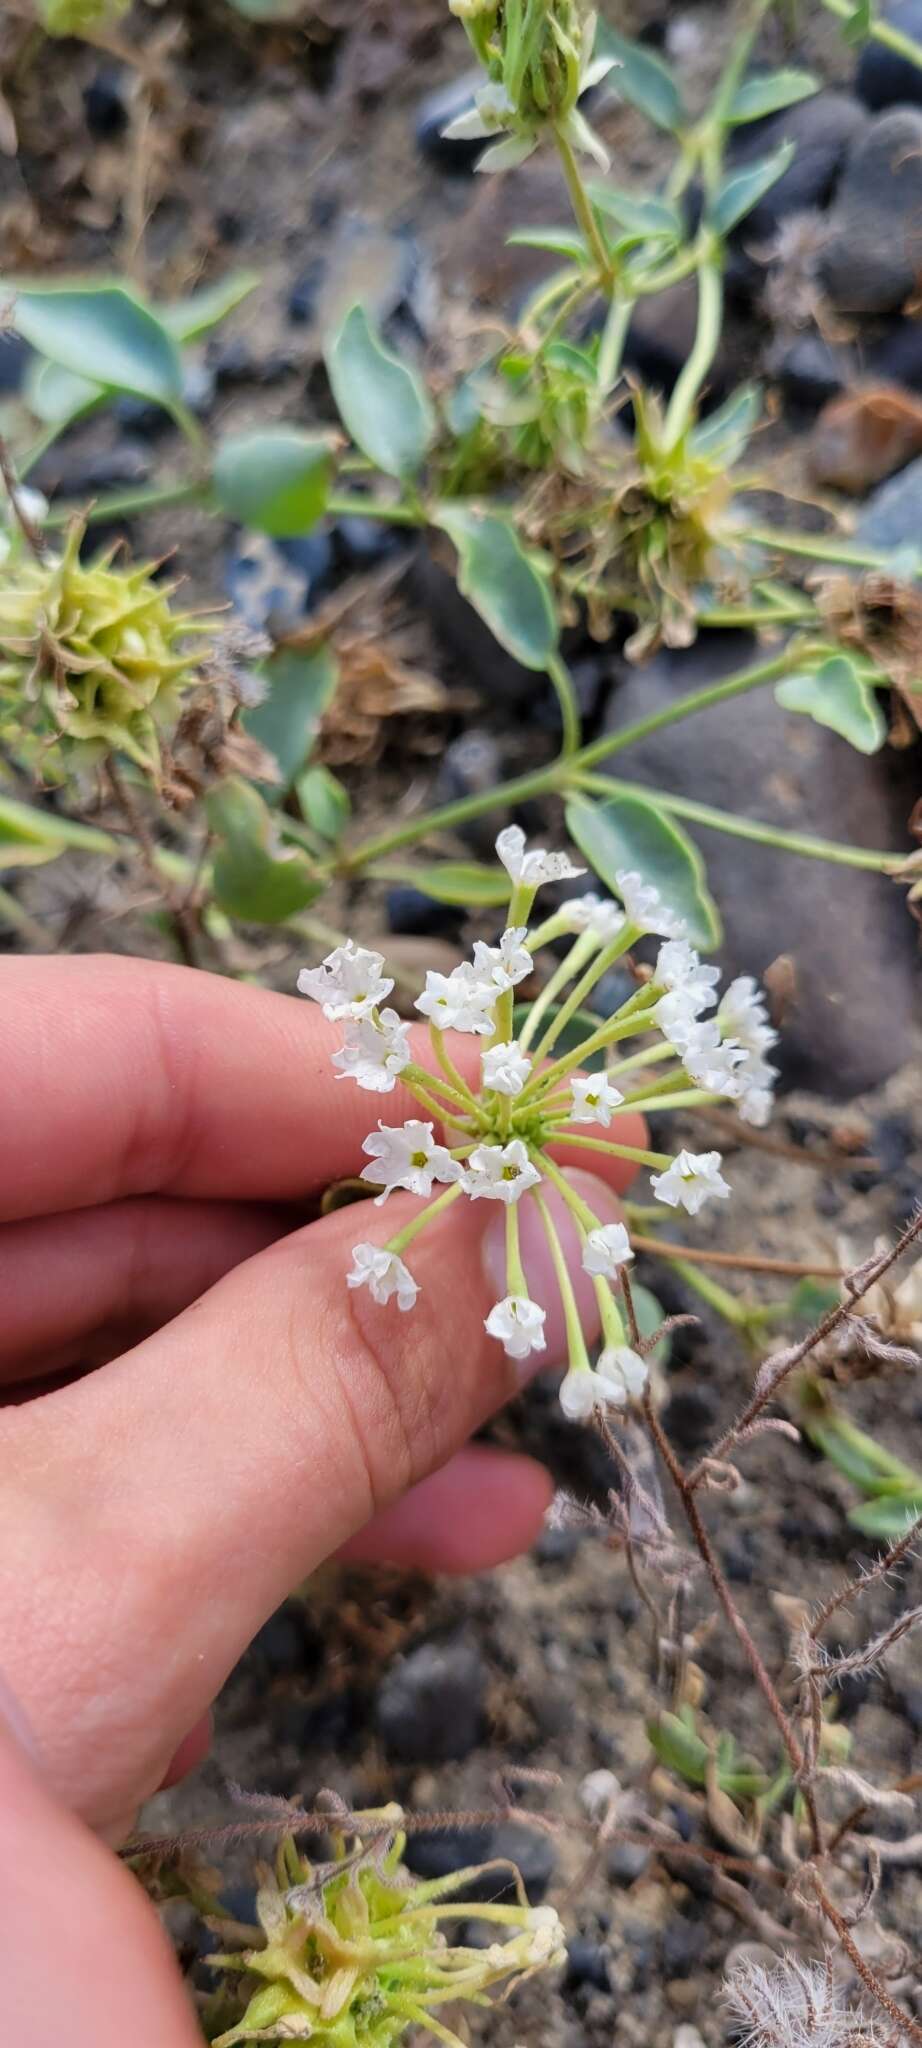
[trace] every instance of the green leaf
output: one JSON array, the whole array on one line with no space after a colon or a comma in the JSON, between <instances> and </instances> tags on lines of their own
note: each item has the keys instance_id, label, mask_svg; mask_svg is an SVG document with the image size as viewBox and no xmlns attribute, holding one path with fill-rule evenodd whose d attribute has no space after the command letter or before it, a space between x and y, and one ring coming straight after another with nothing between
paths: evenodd
<instances>
[{"instance_id":1,"label":"green leaf","mask_svg":"<svg viewBox=\"0 0 922 2048\"><path fill-rule=\"evenodd\" d=\"M801 1424L810 1439L842 1474L873 1497L884 1487L898 1486L909 1493L922 1486L920 1477L837 1410L829 1408L818 1412L805 1411L800 1418Z\"/></svg>"},{"instance_id":2,"label":"green leaf","mask_svg":"<svg viewBox=\"0 0 922 2048\"><path fill-rule=\"evenodd\" d=\"M264 701L244 715L245 729L276 758L281 774L280 798L302 770L316 737L324 713L335 692L339 673L335 656L327 644L311 649L281 648L264 667L263 675L269 689Z\"/></svg>"},{"instance_id":3,"label":"green leaf","mask_svg":"<svg viewBox=\"0 0 922 2048\"><path fill-rule=\"evenodd\" d=\"M752 209L788 168L794 156L794 144L785 141L777 149L742 170L730 173L718 190L710 210L709 223L718 236L725 237Z\"/></svg>"},{"instance_id":4,"label":"green leaf","mask_svg":"<svg viewBox=\"0 0 922 2048\"><path fill-rule=\"evenodd\" d=\"M784 1317L789 1316L802 1325L812 1326L823 1318L840 1303L840 1292L834 1282L823 1281L808 1275L798 1280L779 1312Z\"/></svg>"},{"instance_id":5,"label":"green leaf","mask_svg":"<svg viewBox=\"0 0 922 2048\"><path fill-rule=\"evenodd\" d=\"M848 43L854 45L862 43L870 35L873 16L872 0L859 0L850 16L842 24L843 37Z\"/></svg>"},{"instance_id":6,"label":"green leaf","mask_svg":"<svg viewBox=\"0 0 922 2048\"><path fill-rule=\"evenodd\" d=\"M723 467L731 467L743 452L760 417L762 402L761 388L750 383L739 388L715 411L695 426L689 437L689 446L694 454L720 459Z\"/></svg>"},{"instance_id":7,"label":"green leaf","mask_svg":"<svg viewBox=\"0 0 922 2048\"><path fill-rule=\"evenodd\" d=\"M669 202L656 197L636 194L602 180L590 180L587 187L592 202L597 211L615 220L619 226L647 240L658 239L678 240L682 233L682 223L677 209Z\"/></svg>"},{"instance_id":8,"label":"green leaf","mask_svg":"<svg viewBox=\"0 0 922 2048\"><path fill-rule=\"evenodd\" d=\"M388 878L407 882L435 901L464 908L491 907L506 903L509 896L509 881L507 876L497 868L474 862L454 862L446 861L428 867L406 866L390 863L374 871Z\"/></svg>"},{"instance_id":9,"label":"green leaf","mask_svg":"<svg viewBox=\"0 0 922 2048\"><path fill-rule=\"evenodd\" d=\"M320 837L332 843L337 843L349 819L351 806L348 792L340 780L322 764L316 764L307 768L295 783L296 794L305 821Z\"/></svg>"},{"instance_id":10,"label":"green leaf","mask_svg":"<svg viewBox=\"0 0 922 2048\"><path fill-rule=\"evenodd\" d=\"M471 506L441 504L437 509L433 522L450 537L459 554L458 586L488 625L501 646L528 669L545 671L558 646L558 623L547 576L534 555L524 549L510 523L496 515L484 513Z\"/></svg>"},{"instance_id":11,"label":"green leaf","mask_svg":"<svg viewBox=\"0 0 922 2048\"><path fill-rule=\"evenodd\" d=\"M26 402L31 412L45 424L63 427L91 410L105 400L106 392L101 386L40 356L31 363L25 381Z\"/></svg>"},{"instance_id":12,"label":"green leaf","mask_svg":"<svg viewBox=\"0 0 922 2048\"><path fill-rule=\"evenodd\" d=\"M653 1336L665 1321L665 1311L652 1291L631 1279L631 1293L638 1327L642 1337L648 1338ZM649 1356L659 1364L665 1365L669 1357L672 1343L671 1336L668 1334L658 1342Z\"/></svg>"},{"instance_id":13,"label":"green leaf","mask_svg":"<svg viewBox=\"0 0 922 2048\"><path fill-rule=\"evenodd\" d=\"M92 381L103 388L142 397L171 408L182 399L182 375L179 355L171 335L153 314L121 286L43 288L16 292L11 318L14 329L46 358L84 379L91 372Z\"/></svg>"},{"instance_id":14,"label":"green leaf","mask_svg":"<svg viewBox=\"0 0 922 2048\"><path fill-rule=\"evenodd\" d=\"M647 1727L648 1738L655 1753L663 1763L691 1784L705 1786L711 1754L707 1743L678 1715L663 1710ZM729 1754L725 1737L719 1737L716 1752L718 1764L718 1782L725 1791L739 1797L758 1797L766 1791L767 1783L764 1774L755 1769L737 1768L726 1760Z\"/></svg>"},{"instance_id":15,"label":"green leaf","mask_svg":"<svg viewBox=\"0 0 922 2048\"><path fill-rule=\"evenodd\" d=\"M645 881L658 889L665 903L685 920L692 944L706 951L718 945L723 934L718 909L706 885L704 864L696 846L652 801L638 794L599 801L577 798L566 804L567 829L599 877L617 895L616 873L621 870L638 870Z\"/></svg>"},{"instance_id":16,"label":"green leaf","mask_svg":"<svg viewBox=\"0 0 922 2048\"><path fill-rule=\"evenodd\" d=\"M230 437L221 444L214 465L212 481L219 505L228 516L278 539L308 534L325 514L334 468L329 440L283 427Z\"/></svg>"},{"instance_id":17,"label":"green leaf","mask_svg":"<svg viewBox=\"0 0 922 2048\"><path fill-rule=\"evenodd\" d=\"M553 252L569 259L577 264L584 264L588 257L588 249L584 237L570 227L536 227L515 231L506 237L507 246L531 248Z\"/></svg>"},{"instance_id":18,"label":"green leaf","mask_svg":"<svg viewBox=\"0 0 922 2048\"><path fill-rule=\"evenodd\" d=\"M177 343L182 344L195 340L218 324L248 296L260 281L258 272L234 272L223 280L201 288L179 300L157 309L162 325Z\"/></svg>"},{"instance_id":19,"label":"green leaf","mask_svg":"<svg viewBox=\"0 0 922 2048\"><path fill-rule=\"evenodd\" d=\"M836 732L861 753L872 754L880 748L886 737L886 722L874 690L861 679L851 661L842 654L827 659L818 670L786 678L775 687L776 700L784 709L811 716L815 722Z\"/></svg>"},{"instance_id":20,"label":"green leaf","mask_svg":"<svg viewBox=\"0 0 922 2048\"><path fill-rule=\"evenodd\" d=\"M276 842L274 817L258 793L245 782L231 777L206 798L207 820L219 843L213 860L213 885L215 901L231 917L253 923L278 924L304 908L320 894L322 886L305 852L295 848L281 849Z\"/></svg>"},{"instance_id":21,"label":"green leaf","mask_svg":"<svg viewBox=\"0 0 922 2048\"><path fill-rule=\"evenodd\" d=\"M867 1535L878 1537L889 1543L899 1539L922 1512L922 1487L916 1494L898 1498L878 1499L854 1508L848 1514L849 1523Z\"/></svg>"},{"instance_id":22,"label":"green leaf","mask_svg":"<svg viewBox=\"0 0 922 2048\"><path fill-rule=\"evenodd\" d=\"M106 832L0 795L0 873L14 867L39 865L52 860L69 850L115 855L119 852L118 842Z\"/></svg>"},{"instance_id":23,"label":"green leaf","mask_svg":"<svg viewBox=\"0 0 922 2048\"><path fill-rule=\"evenodd\" d=\"M435 416L425 390L413 372L384 345L361 305L354 305L328 346L326 361L331 388L342 422L358 448L381 470L396 477L414 476L421 467L436 432Z\"/></svg>"},{"instance_id":24,"label":"green leaf","mask_svg":"<svg viewBox=\"0 0 922 2048\"><path fill-rule=\"evenodd\" d=\"M606 23L599 20L595 45L595 56L614 57L619 68L611 74L610 82L617 93L640 111L655 125L673 132L681 130L686 117L678 87L671 71L663 61L649 49L621 36Z\"/></svg>"},{"instance_id":25,"label":"green leaf","mask_svg":"<svg viewBox=\"0 0 922 2048\"><path fill-rule=\"evenodd\" d=\"M819 90L818 82L810 72L791 68L753 76L743 81L738 87L731 102L726 118L730 125L740 125L781 110L813 95Z\"/></svg>"}]
</instances>

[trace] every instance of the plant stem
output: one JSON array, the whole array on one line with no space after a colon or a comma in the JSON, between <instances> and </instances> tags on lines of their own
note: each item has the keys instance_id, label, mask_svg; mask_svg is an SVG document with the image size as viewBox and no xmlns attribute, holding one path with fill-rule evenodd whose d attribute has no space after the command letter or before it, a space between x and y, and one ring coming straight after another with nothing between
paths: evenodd
<instances>
[{"instance_id":1,"label":"plant stem","mask_svg":"<svg viewBox=\"0 0 922 2048\"><path fill-rule=\"evenodd\" d=\"M877 41L918 68L922 70L922 47L908 35L885 20L874 18L869 25L869 38ZM852 18L854 11L853 0L822 0L822 5L839 19L846 22Z\"/></svg>"},{"instance_id":2,"label":"plant stem","mask_svg":"<svg viewBox=\"0 0 922 2048\"><path fill-rule=\"evenodd\" d=\"M186 901L178 895L171 879L166 872L147 822L129 786L123 779L115 757L110 755L106 763L106 773L112 793L139 851L146 871L169 915L180 958L184 964L193 967L198 966L197 951L198 926L195 914Z\"/></svg>"},{"instance_id":3,"label":"plant stem","mask_svg":"<svg viewBox=\"0 0 922 2048\"><path fill-rule=\"evenodd\" d=\"M561 713L562 728L561 757L572 758L578 750L581 737L581 722L573 682L566 664L559 653L555 653L547 662L547 673L554 687Z\"/></svg>"},{"instance_id":4,"label":"plant stem","mask_svg":"<svg viewBox=\"0 0 922 2048\"><path fill-rule=\"evenodd\" d=\"M614 283L614 274L611 259L592 205L584 185L577 160L571 145L561 129L554 126L554 136L575 217L597 264L600 282L604 289L611 291Z\"/></svg>"},{"instance_id":5,"label":"plant stem","mask_svg":"<svg viewBox=\"0 0 922 2048\"><path fill-rule=\"evenodd\" d=\"M608 397L620 374L622 357L634 308L633 298L624 297L616 293L612 298L600 340L597 367L597 385L600 397L604 399Z\"/></svg>"},{"instance_id":6,"label":"plant stem","mask_svg":"<svg viewBox=\"0 0 922 2048\"><path fill-rule=\"evenodd\" d=\"M580 1150L584 1148L626 1160L652 1169L665 1170L673 1163L671 1157L661 1153L620 1145L612 1141L587 1138L581 1129L573 1132L562 1130L553 1132L553 1142L557 1144L571 1143Z\"/></svg>"},{"instance_id":7,"label":"plant stem","mask_svg":"<svg viewBox=\"0 0 922 2048\"><path fill-rule=\"evenodd\" d=\"M387 1242L386 1249L400 1256L407 1247L419 1233L461 1195L463 1191L460 1183L454 1183L429 1204L398 1233Z\"/></svg>"},{"instance_id":8,"label":"plant stem","mask_svg":"<svg viewBox=\"0 0 922 2048\"><path fill-rule=\"evenodd\" d=\"M664 811L736 837L775 847L788 853L825 860L830 863L877 872L895 872L905 858L899 854L853 847L785 830L734 815L723 810L644 786L643 794ZM637 786L617 779L590 775L579 777L580 786L596 794L611 795L637 795Z\"/></svg>"},{"instance_id":9,"label":"plant stem","mask_svg":"<svg viewBox=\"0 0 922 2048\"><path fill-rule=\"evenodd\" d=\"M667 410L663 432L665 447L674 448L690 424L701 389L712 365L720 337L723 301L722 273L713 253L709 253L698 271L698 316L695 343L674 388Z\"/></svg>"},{"instance_id":10,"label":"plant stem","mask_svg":"<svg viewBox=\"0 0 922 2048\"><path fill-rule=\"evenodd\" d=\"M736 530L735 539L781 552L825 562L888 572L892 570L892 561L878 551L853 547L849 543L819 535L814 536L780 531L770 528L747 528Z\"/></svg>"},{"instance_id":11,"label":"plant stem","mask_svg":"<svg viewBox=\"0 0 922 2048\"><path fill-rule=\"evenodd\" d=\"M53 506L44 523L46 528L66 527L75 516L80 516L89 524L145 513L156 509L205 500L209 486L203 480L187 481L172 485L141 487L134 491L104 493L90 503L75 501Z\"/></svg>"},{"instance_id":12,"label":"plant stem","mask_svg":"<svg viewBox=\"0 0 922 2048\"><path fill-rule=\"evenodd\" d=\"M566 760L559 757L543 768L531 771L494 788L456 800L357 847L344 855L343 870L350 875L400 847L411 845L431 833L447 829L501 805L511 805L543 792L576 786L580 772L674 722L779 679L798 665L796 651L787 648L780 654L696 692L586 746Z\"/></svg>"},{"instance_id":13,"label":"plant stem","mask_svg":"<svg viewBox=\"0 0 922 2048\"><path fill-rule=\"evenodd\" d=\"M816 1277L840 1280L842 1276L841 1269L813 1263L718 1251L706 1248L681 1245L636 1233L631 1230L631 1242L638 1250L651 1255L693 1263L709 1264L734 1270L757 1272L786 1277Z\"/></svg>"},{"instance_id":14,"label":"plant stem","mask_svg":"<svg viewBox=\"0 0 922 2048\"><path fill-rule=\"evenodd\" d=\"M531 1192L539 1212L549 1247L563 1307L568 1346L570 1368L591 1370L579 1312L568 1267L553 1220L543 1198L534 1188Z\"/></svg>"},{"instance_id":15,"label":"plant stem","mask_svg":"<svg viewBox=\"0 0 922 2048\"><path fill-rule=\"evenodd\" d=\"M409 526L421 526L425 523L423 515L413 507L398 503L394 504L361 495L333 494L327 502L326 513L331 518L354 516L381 520Z\"/></svg>"}]
</instances>

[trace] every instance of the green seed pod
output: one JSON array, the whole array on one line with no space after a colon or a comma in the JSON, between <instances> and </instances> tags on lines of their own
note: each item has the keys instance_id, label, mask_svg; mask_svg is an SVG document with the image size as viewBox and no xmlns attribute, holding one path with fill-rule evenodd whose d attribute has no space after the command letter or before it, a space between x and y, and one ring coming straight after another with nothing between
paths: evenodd
<instances>
[{"instance_id":1,"label":"green seed pod","mask_svg":"<svg viewBox=\"0 0 922 2048\"><path fill-rule=\"evenodd\" d=\"M158 730L176 718L183 691L197 674L187 644L190 635L210 630L204 621L171 610L172 587L153 582L151 564L115 566L115 548L88 564L79 559L83 530L79 523L71 528L62 557L47 562L20 555L0 569L0 705L7 727L31 734L47 752L60 750L86 764L112 753L125 755L155 777L160 769Z\"/></svg>"},{"instance_id":2,"label":"green seed pod","mask_svg":"<svg viewBox=\"0 0 922 2048\"><path fill-rule=\"evenodd\" d=\"M94 29L112 26L126 11L131 0L36 0L40 20L48 35L54 37L79 36Z\"/></svg>"}]
</instances>

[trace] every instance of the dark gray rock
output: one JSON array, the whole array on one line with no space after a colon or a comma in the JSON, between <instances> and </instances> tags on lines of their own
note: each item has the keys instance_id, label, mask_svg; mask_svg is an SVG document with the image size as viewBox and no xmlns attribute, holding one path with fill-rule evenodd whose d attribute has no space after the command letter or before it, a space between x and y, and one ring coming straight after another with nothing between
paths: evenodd
<instances>
[{"instance_id":1,"label":"dark gray rock","mask_svg":"<svg viewBox=\"0 0 922 2048\"><path fill-rule=\"evenodd\" d=\"M328 532L322 530L313 535L283 542L255 532L239 535L227 555L224 572L225 588L235 606L252 629L284 631L298 620L327 586L332 564L332 545Z\"/></svg>"},{"instance_id":2,"label":"dark gray rock","mask_svg":"<svg viewBox=\"0 0 922 2048\"><path fill-rule=\"evenodd\" d=\"M132 89L132 76L126 66L103 62L83 90L84 112L88 131L96 140L111 141L123 134L128 124Z\"/></svg>"},{"instance_id":3,"label":"dark gray rock","mask_svg":"<svg viewBox=\"0 0 922 2048\"><path fill-rule=\"evenodd\" d=\"M424 1643L401 1659L387 1671L378 1693L375 1712L376 1729L390 1755L401 1762L434 1763L464 1758L476 1745L482 1734L485 1708L486 1670L477 1645L460 1636L449 1641Z\"/></svg>"},{"instance_id":4,"label":"dark gray rock","mask_svg":"<svg viewBox=\"0 0 922 2048\"><path fill-rule=\"evenodd\" d=\"M851 313L885 313L897 310L915 288L922 263L922 112L907 106L874 117L849 154L830 219L829 238L819 257L819 278L836 310Z\"/></svg>"},{"instance_id":5,"label":"dark gray rock","mask_svg":"<svg viewBox=\"0 0 922 2048\"><path fill-rule=\"evenodd\" d=\"M894 477L886 481L870 494L861 512L853 534L855 545L892 553L902 549L914 555L922 548L922 458L919 458ZM896 571L898 565L895 559L892 565Z\"/></svg>"},{"instance_id":6,"label":"dark gray rock","mask_svg":"<svg viewBox=\"0 0 922 2048\"><path fill-rule=\"evenodd\" d=\"M112 490L133 488L146 482L151 472L151 460L147 448L138 442L123 437L108 449L90 454L56 443L36 466L32 481L48 495L61 495L65 497L89 497Z\"/></svg>"},{"instance_id":7,"label":"dark gray rock","mask_svg":"<svg viewBox=\"0 0 922 2048\"><path fill-rule=\"evenodd\" d=\"M431 92L421 103L417 111L415 134L418 149L423 156L448 171L465 172L472 169L485 146L484 139L446 139L444 129L458 117L472 109L475 90L483 83L483 74L479 69L470 71Z\"/></svg>"},{"instance_id":8,"label":"dark gray rock","mask_svg":"<svg viewBox=\"0 0 922 2048\"><path fill-rule=\"evenodd\" d=\"M922 391L922 326L916 319L898 318L865 351L863 368L866 374L887 382L901 384L914 391Z\"/></svg>"},{"instance_id":9,"label":"dark gray rock","mask_svg":"<svg viewBox=\"0 0 922 2048\"><path fill-rule=\"evenodd\" d=\"M607 1876L612 1883L625 1887L632 1885L645 1871L650 1860L651 1851L639 1843L622 1842L613 1845L607 1860Z\"/></svg>"},{"instance_id":10,"label":"dark gray rock","mask_svg":"<svg viewBox=\"0 0 922 2048\"><path fill-rule=\"evenodd\" d=\"M567 1943L567 1962L563 1985L564 1992L583 1986L605 1991L610 1990L609 1960L605 1948L585 1937L574 1936Z\"/></svg>"},{"instance_id":11,"label":"dark gray rock","mask_svg":"<svg viewBox=\"0 0 922 2048\"><path fill-rule=\"evenodd\" d=\"M873 38L869 38L861 49L854 88L866 106L876 111L900 104L922 104L922 70L908 59L889 49ZM878 19L891 25L922 44L922 0L881 0L874 10Z\"/></svg>"},{"instance_id":12,"label":"dark gray rock","mask_svg":"<svg viewBox=\"0 0 922 2048\"><path fill-rule=\"evenodd\" d=\"M662 1964L664 1975L669 1978L685 1978L692 1974L701 1957L702 1941L702 1928L699 1924L683 1916L675 1915L667 1924L663 1932L661 1948Z\"/></svg>"},{"instance_id":13,"label":"dark gray rock","mask_svg":"<svg viewBox=\"0 0 922 2048\"><path fill-rule=\"evenodd\" d=\"M719 959L727 974L760 974L781 952L793 957L798 989L775 1054L786 1084L806 1086L842 1100L882 1082L909 1057L919 996L914 931L900 891L882 876L794 856L697 826L692 831L707 863L710 885L724 918L725 940ZM618 775L773 825L861 846L899 849L908 846L906 820L919 783L914 759L888 750L867 758L809 719L780 710L770 686L703 712L641 740L613 764ZM611 730L628 724L740 667L755 655L745 636L714 632L685 653L662 652L642 671L632 671L615 695L608 721Z\"/></svg>"},{"instance_id":14,"label":"dark gray rock","mask_svg":"<svg viewBox=\"0 0 922 2048\"><path fill-rule=\"evenodd\" d=\"M482 727L472 726L451 741L445 751L438 773L433 800L438 805L454 802L468 795L478 794L498 787L505 771L500 749L494 736ZM495 810L487 814L476 815L456 828L475 854L485 858L493 859L497 829L510 820L508 810L498 814Z\"/></svg>"},{"instance_id":15,"label":"dark gray rock","mask_svg":"<svg viewBox=\"0 0 922 2048\"><path fill-rule=\"evenodd\" d=\"M680 1450L697 1451L710 1442L716 1433L717 1407L715 1398L706 1387L689 1386L672 1392L662 1416L662 1423L668 1437Z\"/></svg>"},{"instance_id":16,"label":"dark gray rock","mask_svg":"<svg viewBox=\"0 0 922 2048\"><path fill-rule=\"evenodd\" d=\"M820 92L774 114L735 128L727 154L727 170L741 169L770 154L784 142L794 143L794 155L788 168L739 225L736 238L748 248L766 243L789 215L830 204L847 157L869 125L865 111L848 93L830 90Z\"/></svg>"},{"instance_id":17,"label":"dark gray rock","mask_svg":"<svg viewBox=\"0 0 922 2048\"><path fill-rule=\"evenodd\" d=\"M413 886L400 884L388 890L386 898L388 929L396 935L423 936L456 935L463 913L457 906L441 903Z\"/></svg>"},{"instance_id":18,"label":"dark gray rock","mask_svg":"<svg viewBox=\"0 0 922 2048\"><path fill-rule=\"evenodd\" d=\"M769 351L766 361L767 374L776 382L789 405L813 414L847 387L852 370L849 352L841 346L830 344L817 332L796 334L792 339L783 338Z\"/></svg>"},{"instance_id":19,"label":"dark gray rock","mask_svg":"<svg viewBox=\"0 0 922 2048\"><path fill-rule=\"evenodd\" d=\"M472 1865L492 1864L464 1886L457 1896L465 1900L514 1900L516 1893L513 1865L521 1876L530 1903L537 1904L543 1899L555 1871L556 1857L553 1841L547 1834L517 1823L502 1823L494 1828L458 1828L431 1834L410 1833L404 1857L411 1872L424 1879L436 1879Z\"/></svg>"}]
</instances>

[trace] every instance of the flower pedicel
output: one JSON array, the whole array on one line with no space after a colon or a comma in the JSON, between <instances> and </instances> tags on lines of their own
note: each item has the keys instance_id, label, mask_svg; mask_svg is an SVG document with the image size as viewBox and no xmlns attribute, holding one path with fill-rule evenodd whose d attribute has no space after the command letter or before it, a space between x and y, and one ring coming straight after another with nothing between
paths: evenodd
<instances>
[{"instance_id":1,"label":"flower pedicel","mask_svg":"<svg viewBox=\"0 0 922 2048\"><path fill-rule=\"evenodd\" d=\"M665 1154L628 1147L606 1134L620 1109L660 1111L730 1100L741 1116L761 1125L769 1115L775 1070L764 1057L776 1040L755 982L734 980L718 1005L718 973L689 946L682 921L633 870L615 875L620 904L592 895L574 898L529 930L535 895L541 885L582 875L567 855L527 847L520 827L500 832L496 849L511 879L506 929L495 947L477 941L473 958L446 975L430 972L416 1007L429 1021L433 1066L414 1062L408 1025L380 1004L391 991L382 956L348 941L299 978L299 988L345 1027L344 1045L332 1058L338 1075L377 1095L391 1092L398 1080L419 1101L426 1118L379 1126L365 1141L363 1179L376 1190L376 1207L398 1188L424 1199L426 1207L382 1246L363 1241L354 1247L349 1287L367 1286L375 1300L409 1312L420 1290L403 1255L428 1222L460 1199L494 1200L505 1207L507 1294L491 1308L485 1327L515 1360L545 1349L543 1309L529 1298L519 1247L519 1201L534 1202L546 1234L564 1309L570 1359L560 1400L571 1418L588 1417L596 1405L623 1406L643 1391L647 1366L629 1344L616 1297L623 1269L633 1256L625 1226L603 1223L548 1154L555 1143L607 1154L651 1167L655 1199L695 1216L707 1201L730 1196L718 1152ZM651 977L571 1050L554 1052L570 1020L581 1022L597 981L647 934L663 939ZM590 1362L566 1260L545 1198L555 1188L575 1218L584 1269L593 1279L600 1311L603 1347L595 1368ZM569 937L571 943L515 1034L515 988L529 976L537 948ZM442 1037L445 1027L480 1039L480 1087L475 1090L456 1067ZM644 1043L622 1054L621 1046L636 1037Z\"/></svg>"}]
</instances>

